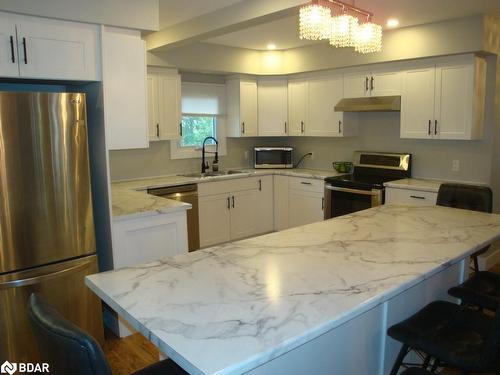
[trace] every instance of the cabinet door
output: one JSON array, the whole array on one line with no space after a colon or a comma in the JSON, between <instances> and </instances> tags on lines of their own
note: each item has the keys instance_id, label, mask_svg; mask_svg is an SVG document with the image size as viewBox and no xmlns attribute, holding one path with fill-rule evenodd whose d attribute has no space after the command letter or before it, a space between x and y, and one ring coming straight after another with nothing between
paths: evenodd
<instances>
[{"instance_id":1,"label":"cabinet door","mask_svg":"<svg viewBox=\"0 0 500 375\"><path fill-rule=\"evenodd\" d=\"M102 37L103 49L103 87L105 122L107 131L106 136L107 147L111 150L124 149L145 148L149 147L148 134L148 124L147 101L145 45L138 31L133 33L128 30L104 27Z\"/></svg>"},{"instance_id":2,"label":"cabinet door","mask_svg":"<svg viewBox=\"0 0 500 375\"><path fill-rule=\"evenodd\" d=\"M283 230L289 228L289 176L274 175L274 203L273 201L274 209L274 230L276 231Z\"/></svg>"},{"instance_id":3,"label":"cabinet door","mask_svg":"<svg viewBox=\"0 0 500 375\"><path fill-rule=\"evenodd\" d=\"M258 132L259 136L283 136L287 134L288 123L288 85L286 80L258 81Z\"/></svg>"},{"instance_id":4,"label":"cabinet door","mask_svg":"<svg viewBox=\"0 0 500 375\"><path fill-rule=\"evenodd\" d=\"M156 215L134 219L113 221L113 260L114 268L118 268L137 265L143 263L152 261L170 256L188 253L187 236L186 211L178 213Z\"/></svg>"},{"instance_id":5,"label":"cabinet door","mask_svg":"<svg viewBox=\"0 0 500 375\"><path fill-rule=\"evenodd\" d=\"M12 18L4 14L0 14L0 77L19 77L18 55L16 33L16 27Z\"/></svg>"},{"instance_id":6,"label":"cabinet door","mask_svg":"<svg viewBox=\"0 0 500 375\"><path fill-rule=\"evenodd\" d=\"M256 235L258 232L257 217L258 213L256 209L258 200L258 190L249 190L232 193L231 197L230 226L231 240L235 240Z\"/></svg>"},{"instance_id":7,"label":"cabinet door","mask_svg":"<svg viewBox=\"0 0 500 375\"><path fill-rule=\"evenodd\" d=\"M88 24L25 17L17 23L18 48L20 57L19 68L21 77L32 78L39 78L85 80L96 81L100 78L97 69L96 51L98 47L97 37L98 35L97 26ZM122 64L128 62L125 54Z\"/></svg>"},{"instance_id":8,"label":"cabinet door","mask_svg":"<svg viewBox=\"0 0 500 375\"><path fill-rule=\"evenodd\" d=\"M256 210L257 216L257 233L259 234L273 231L274 227L273 193L273 176L263 176L259 178L259 190L257 194Z\"/></svg>"},{"instance_id":9,"label":"cabinet door","mask_svg":"<svg viewBox=\"0 0 500 375\"><path fill-rule=\"evenodd\" d=\"M256 82L240 82L240 112L241 132L242 136L257 136L258 133L257 128L257 86Z\"/></svg>"},{"instance_id":10,"label":"cabinet door","mask_svg":"<svg viewBox=\"0 0 500 375\"><path fill-rule=\"evenodd\" d=\"M343 84L344 89L343 90L345 98L356 98L368 96L370 95L369 86L370 82L369 81L370 72L357 72L355 73L349 73L344 75Z\"/></svg>"},{"instance_id":11,"label":"cabinet door","mask_svg":"<svg viewBox=\"0 0 500 375\"><path fill-rule=\"evenodd\" d=\"M200 246L205 247L220 243L228 242L230 239L230 216L229 195L225 194L220 194L218 195L214 195L199 197L199 219L200 241Z\"/></svg>"},{"instance_id":12,"label":"cabinet door","mask_svg":"<svg viewBox=\"0 0 500 375\"><path fill-rule=\"evenodd\" d=\"M430 138L432 131L432 122L434 118L434 95L435 73L435 67L428 67L420 69L408 71L403 74L401 102L401 138Z\"/></svg>"},{"instance_id":13,"label":"cabinet door","mask_svg":"<svg viewBox=\"0 0 500 375\"><path fill-rule=\"evenodd\" d=\"M289 221L290 227L294 227L316 222L324 220L324 197L323 193L291 189L289 192Z\"/></svg>"},{"instance_id":14,"label":"cabinet door","mask_svg":"<svg viewBox=\"0 0 500 375\"><path fill-rule=\"evenodd\" d=\"M308 122L308 102L307 97L308 93L307 86L307 82L303 81L293 81L288 83L288 108L289 130L289 135L296 136L304 135Z\"/></svg>"},{"instance_id":15,"label":"cabinet door","mask_svg":"<svg viewBox=\"0 0 500 375\"><path fill-rule=\"evenodd\" d=\"M474 68L473 64L461 64L463 65L443 66L438 66L436 70L435 113L435 117L433 125L433 134L440 139L472 139L473 114L472 116L474 102L473 93Z\"/></svg>"},{"instance_id":16,"label":"cabinet door","mask_svg":"<svg viewBox=\"0 0 500 375\"><path fill-rule=\"evenodd\" d=\"M402 78L403 74L402 72L388 71L373 71L371 75L370 80L373 78L373 81L370 81L370 89L371 96L392 96L401 95Z\"/></svg>"},{"instance_id":17,"label":"cabinet door","mask_svg":"<svg viewBox=\"0 0 500 375\"><path fill-rule=\"evenodd\" d=\"M342 77L323 78L308 81L308 108L309 114L308 119L308 123L305 130L305 135L310 136L322 136L335 137L342 136L342 127L343 112L334 112L334 107L343 96L343 82Z\"/></svg>"},{"instance_id":18,"label":"cabinet door","mask_svg":"<svg viewBox=\"0 0 500 375\"><path fill-rule=\"evenodd\" d=\"M147 93L148 113L148 117L149 141L155 141L160 139L159 119L158 96L158 79L156 74L147 74Z\"/></svg>"},{"instance_id":19,"label":"cabinet door","mask_svg":"<svg viewBox=\"0 0 500 375\"><path fill-rule=\"evenodd\" d=\"M179 75L158 73L158 98L160 138L162 140L166 140L179 139L181 131L181 80Z\"/></svg>"}]
</instances>

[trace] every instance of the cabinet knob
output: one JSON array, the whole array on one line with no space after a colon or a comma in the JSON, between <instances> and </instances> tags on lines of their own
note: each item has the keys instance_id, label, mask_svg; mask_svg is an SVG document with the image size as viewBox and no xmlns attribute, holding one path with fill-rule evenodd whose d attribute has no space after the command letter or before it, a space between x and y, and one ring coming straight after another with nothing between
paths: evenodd
<instances>
[{"instance_id":1,"label":"cabinet knob","mask_svg":"<svg viewBox=\"0 0 500 375\"><path fill-rule=\"evenodd\" d=\"M374 89L374 77L372 76L370 80L370 90L373 91Z\"/></svg>"},{"instance_id":2,"label":"cabinet knob","mask_svg":"<svg viewBox=\"0 0 500 375\"><path fill-rule=\"evenodd\" d=\"M436 119L434 125L435 125L434 128L434 134L437 135L437 125L438 121Z\"/></svg>"},{"instance_id":3,"label":"cabinet knob","mask_svg":"<svg viewBox=\"0 0 500 375\"><path fill-rule=\"evenodd\" d=\"M183 134L182 123L183 122L179 123L179 133L182 138Z\"/></svg>"},{"instance_id":4,"label":"cabinet knob","mask_svg":"<svg viewBox=\"0 0 500 375\"><path fill-rule=\"evenodd\" d=\"M242 122L242 132L244 135L245 131L245 122Z\"/></svg>"},{"instance_id":5,"label":"cabinet knob","mask_svg":"<svg viewBox=\"0 0 500 375\"><path fill-rule=\"evenodd\" d=\"M160 137L159 128L159 123L157 123L156 126L156 135L158 139Z\"/></svg>"},{"instance_id":6,"label":"cabinet knob","mask_svg":"<svg viewBox=\"0 0 500 375\"><path fill-rule=\"evenodd\" d=\"M304 133L304 123L305 122L301 121L301 133Z\"/></svg>"},{"instance_id":7,"label":"cabinet knob","mask_svg":"<svg viewBox=\"0 0 500 375\"><path fill-rule=\"evenodd\" d=\"M341 132L341 126L342 122L340 119L338 122L338 129L339 135Z\"/></svg>"},{"instance_id":8,"label":"cabinet knob","mask_svg":"<svg viewBox=\"0 0 500 375\"><path fill-rule=\"evenodd\" d=\"M428 135L431 135L431 120L429 120L428 125Z\"/></svg>"},{"instance_id":9,"label":"cabinet knob","mask_svg":"<svg viewBox=\"0 0 500 375\"><path fill-rule=\"evenodd\" d=\"M369 79L367 75L365 78L365 91L368 91L369 87L368 84L369 86Z\"/></svg>"},{"instance_id":10,"label":"cabinet knob","mask_svg":"<svg viewBox=\"0 0 500 375\"><path fill-rule=\"evenodd\" d=\"M22 40L24 56L24 63L27 64L28 64L27 53L27 47L26 38L24 37L23 36Z\"/></svg>"}]
</instances>

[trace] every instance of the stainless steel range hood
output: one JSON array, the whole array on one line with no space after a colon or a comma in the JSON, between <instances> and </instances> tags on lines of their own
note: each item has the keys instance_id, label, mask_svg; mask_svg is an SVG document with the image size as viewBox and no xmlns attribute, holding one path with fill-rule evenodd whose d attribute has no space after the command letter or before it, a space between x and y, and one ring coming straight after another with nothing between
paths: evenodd
<instances>
[{"instance_id":1,"label":"stainless steel range hood","mask_svg":"<svg viewBox=\"0 0 500 375\"><path fill-rule=\"evenodd\" d=\"M401 107L401 96L386 96L384 97L373 97L351 98L345 98L340 100L334 108L335 111L340 112L368 112L391 111L400 111Z\"/></svg>"}]
</instances>

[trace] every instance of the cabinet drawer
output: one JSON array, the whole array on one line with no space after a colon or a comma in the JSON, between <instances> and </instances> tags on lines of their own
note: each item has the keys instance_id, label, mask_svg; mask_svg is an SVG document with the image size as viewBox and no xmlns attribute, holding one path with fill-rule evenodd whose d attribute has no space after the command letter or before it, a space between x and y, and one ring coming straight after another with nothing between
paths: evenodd
<instances>
[{"instance_id":1,"label":"cabinet drawer","mask_svg":"<svg viewBox=\"0 0 500 375\"><path fill-rule=\"evenodd\" d=\"M218 181L202 183L198 184L198 195L201 196L213 195L217 194L230 193L241 191L259 189L259 181L263 178L255 177L245 178L227 179Z\"/></svg>"},{"instance_id":2,"label":"cabinet drawer","mask_svg":"<svg viewBox=\"0 0 500 375\"><path fill-rule=\"evenodd\" d=\"M386 188L386 195L385 204L404 204L427 205L435 205L437 200L437 192L432 192L415 190L392 188Z\"/></svg>"},{"instance_id":3,"label":"cabinet drawer","mask_svg":"<svg viewBox=\"0 0 500 375\"><path fill-rule=\"evenodd\" d=\"M290 177L289 180L289 189L306 191L324 193L324 181L322 180L306 178Z\"/></svg>"}]
</instances>

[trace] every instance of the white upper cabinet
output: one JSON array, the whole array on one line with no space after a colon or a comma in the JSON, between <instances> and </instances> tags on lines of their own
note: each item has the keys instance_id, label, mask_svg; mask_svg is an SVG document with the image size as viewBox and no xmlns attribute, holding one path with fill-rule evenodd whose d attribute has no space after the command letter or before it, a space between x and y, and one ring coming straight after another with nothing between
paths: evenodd
<instances>
[{"instance_id":1,"label":"white upper cabinet","mask_svg":"<svg viewBox=\"0 0 500 375\"><path fill-rule=\"evenodd\" d=\"M343 112L335 112L334 107L339 100L343 98L343 80L341 75L334 77L320 77L308 80L308 113L309 111L308 122L305 131L305 135L310 136L316 136L339 137L343 135Z\"/></svg>"},{"instance_id":2,"label":"white upper cabinet","mask_svg":"<svg viewBox=\"0 0 500 375\"><path fill-rule=\"evenodd\" d=\"M350 73L346 73L344 76L344 98L354 98L374 96L390 96L401 95L401 88L402 72L397 70L379 69L373 69L375 70Z\"/></svg>"},{"instance_id":3,"label":"white upper cabinet","mask_svg":"<svg viewBox=\"0 0 500 375\"><path fill-rule=\"evenodd\" d=\"M19 75L18 54L16 32L16 26L14 21L4 13L0 13L0 76L5 77L18 77Z\"/></svg>"},{"instance_id":4,"label":"white upper cabinet","mask_svg":"<svg viewBox=\"0 0 500 375\"><path fill-rule=\"evenodd\" d=\"M288 134L288 87L287 80L258 80L258 136L284 136Z\"/></svg>"},{"instance_id":5,"label":"white upper cabinet","mask_svg":"<svg viewBox=\"0 0 500 375\"><path fill-rule=\"evenodd\" d=\"M179 139L181 135L181 79L179 74L158 70L148 72L148 117L149 141Z\"/></svg>"},{"instance_id":6,"label":"white upper cabinet","mask_svg":"<svg viewBox=\"0 0 500 375\"><path fill-rule=\"evenodd\" d=\"M432 123L434 112L435 66L426 66L419 69L410 70L405 72L403 76L402 94L401 101L401 138L426 138L431 137Z\"/></svg>"},{"instance_id":7,"label":"white upper cabinet","mask_svg":"<svg viewBox=\"0 0 500 375\"><path fill-rule=\"evenodd\" d=\"M2 41L0 48L0 76L42 79L98 81L100 77L97 60L98 36L98 29L96 25L62 21L0 13L0 37Z\"/></svg>"},{"instance_id":8,"label":"white upper cabinet","mask_svg":"<svg viewBox=\"0 0 500 375\"><path fill-rule=\"evenodd\" d=\"M401 138L442 139L467 140L480 139L483 135L486 75L486 63L483 58L471 56L462 56L439 60L437 64L405 72L403 78L403 84L401 110Z\"/></svg>"},{"instance_id":9,"label":"white upper cabinet","mask_svg":"<svg viewBox=\"0 0 500 375\"><path fill-rule=\"evenodd\" d=\"M145 44L140 35L140 31L135 31L115 28L103 27L102 34L103 82L103 94L107 145L109 150L140 148L149 148L148 135L148 128L146 73Z\"/></svg>"},{"instance_id":10,"label":"white upper cabinet","mask_svg":"<svg viewBox=\"0 0 500 375\"><path fill-rule=\"evenodd\" d=\"M257 118L257 83L254 81L230 80L226 82L227 98L228 136L233 137L243 137L256 136L258 135Z\"/></svg>"},{"instance_id":11,"label":"white upper cabinet","mask_svg":"<svg viewBox=\"0 0 500 375\"><path fill-rule=\"evenodd\" d=\"M299 80L297 81L289 81L288 86L288 103L289 135L296 136L300 136L305 135L305 131L308 121L308 81Z\"/></svg>"}]
</instances>

